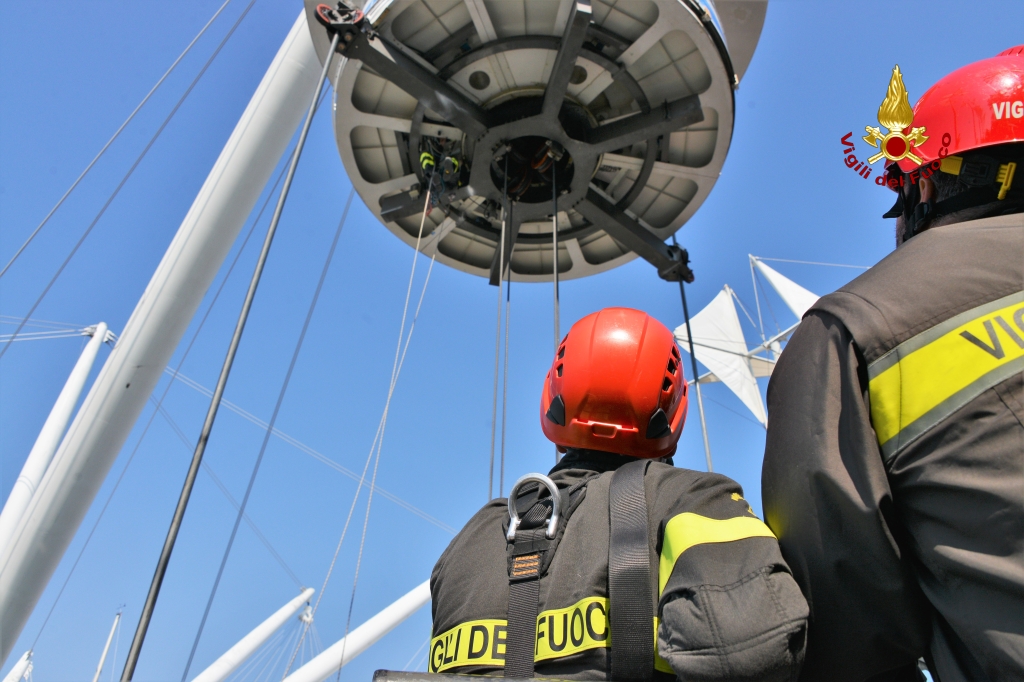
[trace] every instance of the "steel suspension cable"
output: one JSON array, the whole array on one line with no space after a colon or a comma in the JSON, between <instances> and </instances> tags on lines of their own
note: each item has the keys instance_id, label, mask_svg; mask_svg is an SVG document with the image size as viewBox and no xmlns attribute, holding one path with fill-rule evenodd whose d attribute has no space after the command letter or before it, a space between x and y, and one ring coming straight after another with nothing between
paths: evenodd
<instances>
[{"instance_id":1,"label":"steel suspension cable","mask_svg":"<svg viewBox=\"0 0 1024 682\"><path fill-rule=\"evenodd\" d=\"M196 43L219 16L232 0L225 1L170 66L85 168L24 242L0 272L0 279L4 275L40 231L117 138L187 54Z\"/></svg>"},{"instance_id":2,"label":"steel suspension cable","mask_svg":"<svg viewBox=\"0 0 1024 682\"><path fill-rule=\"evenodd\" d=\"M122 682L131 682L135 668L180 526L209 437L246 322L252 305L295 173L318 103L339 38L339 34L335 34L322 70L285 177L281 192L256 265L221 371L183 488L159 559L122 676Z\"/></svg>"},{"instance_id":3,"label":"steel suspension cable","mask_svg":"<svg viewBox=\"0 0 1024 682\"><path fill-rule=\"evenodd\" d=\"M185 682L214 600L236 536L242 520L261 464L264 457L306 335L337 247L338 242L350 208L354 192L353 187L349 193L342 216L339 222L297 341L273 411L244 495L238 509L237 515L200 623L196 635L181 681Z\"/></svg>"},{"instance_id":4,"label":"steel suspension cable","mask_svg":"<svg viewBox=\"0 0 1024 682\"><path fill-rule=\"evenodd\" d=\"M97 517L57 595L33 642L32 648L34 649L90 542L112 500L142 444L157 414L157 410L163 403L173 384L173 379L178 375L234 269L260 220L284 173L283 167L260 210L254 219L234 258L182 355L175 369L166 371L171 372L171 378L156 404L157 408L151 414Z\"/></svg>"},{"instance_id":5,"label":"steel suspension cable","mask_svg":"<svg viewBox=\"0 0 1024 682\"><path fill-rule=\"evenodd\" d=\"M497 310L493 400L492 411L492 427L490 443L490 453L488 494L487 501L493 499L493 487L495 452L499 375L500 360L501 334L502 296L501 276L504 260L504 254L508 197L508 151L506 148L501 228L499 238L499 281L497 289Z\"/></svg>"},{"instance_id":6,"label":"steel suspension cable","mask_svg":"<svg viewBox=\"0 0 1024 682\"><path fill-rule=\"evenodd\" d=\"M31 307L24 319L30 318L106 211L180 108L195 87L249 12L257 0L251 0L246 7L165 119L103 205ZM24 322L17 327L12 336L0 350L0 358L2 358L24 326Z\"/></svg>"},{"instance_id":7,"label":"steel suspension cable","mask_svg":"<svg viewBox=\"0 0 1024 682\"><path fill-rule=\"evenodd\" d=\"M306 587L270 542L248 514L244 514L244 520L256 536L289 577L300 590ZM240 510L240 505L208 463L204 461L202 467L226 499L236 510ZM157 408L184 446L188 448L191 453L195 446L189 440L187 436L163 405Z\"/></svg>"},{"instance_id":8,"label":"steel suspension cable","mask_svg":"<svg viewBox=\"0 0 1024 682\"><path fill-rule=\"evenodd\" d=\"M508 378L508 355L510 308L511 268L511 254L507 273L505 312L505 330L504 363L502 382L503 389L502 406L502 417L499 482L499 497L503 495L503 485L505 469L505 455L507 408ZM511 216L512 210L511 204L509 213ZM515 250L513 243L510 250Z\"/></svg>"}]
</instances>

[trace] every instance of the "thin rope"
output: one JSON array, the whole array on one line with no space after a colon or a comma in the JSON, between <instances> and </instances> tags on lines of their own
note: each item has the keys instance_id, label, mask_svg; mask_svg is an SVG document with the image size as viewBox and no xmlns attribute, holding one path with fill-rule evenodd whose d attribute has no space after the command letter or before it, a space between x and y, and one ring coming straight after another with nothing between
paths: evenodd
<instances>
[{"instance_id":1,"label":"thin rope","mask_svg":"<svg viewBox=\"0 0 1024 682\"><path fill-rule=\"evenodd\" d=\"M430 638L428 637L419 647L413 655L402 668L402 671L408 671L412 665L419 657L424 648L429 642Z\"/></svg>"},{"instance_id":2,"label":"thin rope","mask_svg":"<svg viewBox=\"0 0 1024 682\"><path fill-rule=\"evenodd\" d=\"M15 338L13 335L0 335L0 341L6 341L13 342L46 340L83 337L82 331L70 331L60 332L55 331L49 332L35 332L25 333Z\"/></svg>"},{"instance_id":3,"label":"thin rope","mask_svg":"<svg viewBox=\"0 0 1024 682\"><path fill-rule=\"evenodd\" d=\"M723 403L714 399L709 396L708 400L733 413L742 418L755 424L759 427L766 430L766 426L754 419L731 408Z\"/></svg>"},{"instance_id":4,"label":"thin rope","mask_svg":"<svg viewBox=\"0 0 1024 682\"><path fill-rule=\"evenodd\" d=\"M155 408L140 435L92 527L34 640L31 649L35 647L88 546L104 515L127 472L158 413ZM182 355L172 376L172 380L166 385L157 405L162 405L173 383L173 379L182 367L241 256L249 240L255 231L260 219L284 173L285 167L281 172L240 246L234 258Z\"/></svg>"},{"instance_id":5,"label":"thin rope","mask_svg":"<svg viewBox=\"0 0 1024 682\"><path fill-rule=\"evenodd\" d=\"M1 279L4 275L73 191L142 108L212 24L232 0L226 0L155 84L76 179L33 231L0 272Z\"/></svg>"},{"instance_id":6,"label":"thin rope","mask_svg":"<svg viewBox=\"0 0 1024 682\"><path fill-rule=\"evenodd\" d=\"M420 311L436 256L436 248L429 268L401 355L401 362L398 362L398 349L402 347L402 339L411 291L423 233L423 228L427 211L425 207L417 239L403 313L398 345L396 349L396 363L393 368L391 383L383 414L373 471L368 494L366 509L354 574L352 591L349 605L337 679L340 680L351 622L365 544L373 497L373 492L378 472L389 409L400 369L405 357ZM427 200L429 201L430 193L428 189Z\"/></svg>"},{"instance_id":7,"label":"thin rope","mask_svg":"<svg viewBox=\"0 0 1024 682\"><path fill-rule=\"evenodd\" d=\"M502 209L502 219L499 240L499 281L497 289L497 309L493 398L492 413L492 427L490 443L490 456L487 501L493 499L493 487L497 417L498 391L501 339L501 329L502 295L501 276L504 260L505 235L507 214L508 154L506 149L503 198Z\"/></svg>"},{"instance_id":8,"label":"thin rope","mask_svg":"<svg viewBox=\"0 0 1024 682\"><path fill-rule=\"evenodd\" d=\"M260 449L244 494L210 594L187 662L181 680L185 682L215 597L240 524L244 515L256 479L284 399L307 332L314 313L351 205L354 192L354 186L350 191L340 220L336 230L298 338ZM294 170L301 147L297 147L292 163L292 170ZM285 198L284 191L287 187L283 190L278 205L278 214Z\"/></svg>"},{"instance_id":9,"label":"thin rope","mask_svg":"<svg viewBox=\"0 0 1024 682\"><path fill-rule=\"evenodd\" d=\"M436 248L432 257L410 328L400 359L398 353L405 335L404 329L416 266L417 257L420 251L423 229L430 204L430 193L428 189L425 199L423 214L413 257L413 262L403 312L398 345L396 349L396 361L393 366L391 379L384 409L376 431L351 505L340 537L320 591L311 613L311 617L304 627L298 643L282 676L282 680L288 675L309 630L315 620L315 616L325 593L352 520L359 497L364 486L368 469L376 448L378 463L390 403L398 377L404 364L405 358L420 311L436 258ZM374 492L378 490L375 484L376 466L368 490L367 517ZM358 579L358 563L355 577Z\"/></svg>"},{"instance_id":10,"label":"thin rope","mask_svg":"<svg viewBox=\"0 0 1024 682\"><path fill-rule=\"evenodd\" d=\"M758 257L754 257L758 260L765 261L781 262L812 265L848 268L867 270L872 266L865 266L819 262L774 258Z\"/></svg>"},{"instance_id":11,"label":"thin rope","mask_svg":"<svg viewBox=\"0 0 1024 682\"><path fill-rule=\"evenodd\" d=\"M272 545L248 514L244 514L244 519L250 528L290 578L300 589L304 589L304 585L278 552ZM204 461L201 466L224 496L237 511L240 507L239 503L230 492L208 463ZM169 413L165 407L161 406L157 408L172 429L191 454L196 444L190 442L187 436Z\"/></svg>"},{"instance_id":12,"label":"thin rope","mask_svg":"<svg viewBox=\"0 0 1024 682\"><path fill-rule=\"evenodd\" d=\"M323 454L277 428L273 428L273 435L282 441L351 479L357 482L361 480L360 475L347 468ZM374 492L449 534L455 535L457 530L387 490L377 486ZM213 391L183 374L167 368L165 374L202 395L211 398ZM247 421L264 430L268 427L268 423L228 400L222 400L221 406L235 413Z\"/></svg>"},{"instance_id":13,"label":"thin rope","mask_svg":"<svg viewBox=\"0 0 1024 682\"><path fill-rule=\"evenodd\" d=\"M131 176L202 77L221 51L257 0L250 0L249 3L173 108L106 201L34 303L24 318L30 318L106 211ZM23 324L16 329L11 338L0 350L0 358L2 358L23 328Z\"/></svg>"},{"instance_id":14,"label":"thin rope","mask_svg":"<svg viewBox=\"0 0 1024 682\"><path fill-rule=\"evenodd\" d=\"M508 376L508 356L510 305L511 271L509 266L508 271L506 288L504 366L502 380L503 387L502 408L502 417L499 484L499 497L503 496L503 487L505 468L505 454L507 410Z\"/></svg>"}]
</instances>

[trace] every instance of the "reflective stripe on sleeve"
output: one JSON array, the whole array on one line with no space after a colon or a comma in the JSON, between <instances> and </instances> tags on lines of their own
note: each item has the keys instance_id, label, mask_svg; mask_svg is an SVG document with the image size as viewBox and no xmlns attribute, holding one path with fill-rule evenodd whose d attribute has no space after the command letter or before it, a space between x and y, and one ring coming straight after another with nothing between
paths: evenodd
<instances>
[{"instance_id":1,"label":"reflective stripe on sleeve","mask_svg":"<svg viewBox=\"0 0 1024 682\"><path fill-rule=\"evenodd\" d=\"M702 544L731 542L756 537L768 537L775 538L770 529L759 519L752 517L739 517L723 520L713 519L689 512L685 512L670 519L665 527L659 566L659 595L663 592L678 558L687 550L694 546Z\"/></svg>"},{"instance_id":2,"label":"reflective stripe on sleeve","mask_svg":"<svg viewBox=\"0 0 1024 682\"><path fill-rule=\"evenodd\" d=\"M1024 292L1017 292L955 316L907 340L868 366L871 418L883 456L888 462L901 450L989 388L1024 370Z\"/></svg>"}]
</instances>

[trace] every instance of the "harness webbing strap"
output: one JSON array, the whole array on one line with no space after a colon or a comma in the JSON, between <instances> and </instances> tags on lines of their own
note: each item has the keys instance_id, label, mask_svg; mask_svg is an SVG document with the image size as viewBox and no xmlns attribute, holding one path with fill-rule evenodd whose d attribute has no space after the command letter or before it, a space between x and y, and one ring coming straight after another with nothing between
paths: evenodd
<instances>
[{"instance_id":1,"label":"harness webbing strap","mask_svg":"<svg viewBox=\"0 0 1024 682\"><path fill-rule=\"evenodd\" d=\"M532 678L534 674L534 654L536 627L539 604L539 579L540 553L534 553L514 557L510 578L508 610L508 625L505 657L504 676L508 678Z\"/></svg>"},{"instance_id":2,"label":"harness webbing strap","mask_svg":"<svg viewBox=\"0 0 1024 682\"><path fill-rule=\"evenodd\" d=\"M610 601L609 614L612 636L611 651L611 679L617 682L645 682L653 679L654 653L653 607L647 509L644 487L644 475L649 461L639 460L622 466L614 472L610 486L610 531L608 584Z\"/></svg>"}]
</instances>

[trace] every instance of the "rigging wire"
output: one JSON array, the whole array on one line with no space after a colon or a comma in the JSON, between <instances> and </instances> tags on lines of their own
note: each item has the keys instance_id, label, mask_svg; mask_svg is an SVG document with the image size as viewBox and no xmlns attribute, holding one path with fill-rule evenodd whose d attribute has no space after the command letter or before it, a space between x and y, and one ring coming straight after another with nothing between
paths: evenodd
<instances>
[{"instance_id":1,"label":"rigging wire","mask_svg":"<svg viewBox=\"0 0 1024 682\"><path fill-rule=\"evenodd\" d=\"M419 657L425 646L426 647L430 640L429 636L419 647L413 655L402 668L402 671L408 671L413 664Z\"/></svg>"},{"instance_id":2,"label":"rigging wire","mask_svg":"<svg viewBox=\"0 0 1024 682\"><path fill-rule=\"evenodd\" d=\"M777 333L781 333L781 327L776 317L772 306L766 290L764 289L763 285L758 278L757 283L761 288L762 294L765 300L766 305L768 308L773 321L775 324Z\"/></svg>"},{"instance_id":3,"label":"rigging wire","mask_svg":"<svg viewBox=\"0 0 1024 682\"><path fill-rule=\"evenodd\" d=\"M33 642L32 649L34 649L67 586L114 496L117 491L158 413L155 409L151 414L95 521L80 550ZM240 258L256 228L285 171L285 166L279 174L273 186L236 253L220 284L172 374L172 380L180 370L188 356ZM169 381L156 404L162 405L173 383Z\"/></svg>"},{"instance_id":4,"label":"rigging wire","mask_svg":"<svg viewBox=\"0 0 1024 682\"><path fill-rule=\"evenodd\" d=\"M339 34L335 34L319 78L286 173L280 194L240 311L215 389L197 444L157 565L122 675L122 682L131 682L167 567L198 471L198 466L203 457L222 397L248 317L283 211L301 154L313 120L339 38ZM248 491L241 507L245 508Z\"/></svg>"},{"instance_id":5,"label":"rigging wire","mask_svg":"<svg viewBox=\"0 0 1024 682\"><path fill-rule=\"evenodd\" d=\"M248 514L244 514L244 519L249 527L283 569L292 581L302 590L305 586L279 553L272 545ZM240 505L208 463L204 461L202 467L224 496L236 510L240 510ZM190 442L187 436L169 413L163 405L156 407L181 441L191 453L194 449L194 444Z\"/></svg>"},{"instance_id":6,"label":"rigging wire","mask_svg":"<svg viewBox=\"0 0 1024 682\"><path fill-rule=\"evenodd\" d=\"M755 257L759 260L764 261L769 261L802 264L837 267L867 270L872 266L865 266L819 262L785 259L777 258Z\"/></svg>"},{"instance_id":7,"label":"rigging wire","mask_svg":"<svg viewBox=\"0 0 1024 682\"><path fill-rule=\"evenodd\" d=\"M5 315L0 315L0 324L20 324L24 322L23 326L30 327L38 327L46 329L61 330L77 330L87 326L82 324L58 322L53 321L29 318L20 318L15 316Z\"/></svg>"},{"instance_id":8,"label":"rigging wire","mask_svg":"<svg viewBox=\"0 0 1024 682\"><path fill-rule=\"evenodd\" d=\"M286 677L292 666L308 631L314 622L315 616L330 580L362 490L365 484L366 475L376 447L379 456L379 444L382 440L391 398L405 360L406 354L419 314L436 257L435 249L419 299L409 332L399 361L396 353L396 362L393 366L391 380L384 410L376 431L351 505L337 545L320 591L314 604L308 621L281 679ZM398 348L402 348L402 342L405 335L405 322L408 310L408 306L425 220L430 207L430 192L428 188L425 198L423 215L414 253L412 269L404 306ZM367 489L371 500L376 487L375 475Z\"/></svg>"},{"instance_id":9,"label":"rigging wire","mask_svg":"<svg viewBox=\"0 0 1024 682\"><path fill-rule=\"evenodd\" d=\"M80 174L10 259L0 272L1 279L4 275L73 191L89 172L157 90L168 77L196 43L219 16L232 0L225 1L160 78Z\"/></svg>"},{"instance_id":10,"label":"rigging wire","mask_svg":"<svg viewBox=\"0 0 1024 682\"><path fill-rule=\"evenodd\" d=\"M91 222L31 307L25 318L30 318L106 211L187 98L252 8L257 0L251 0L168 115L133 163ZM20 324L10 339L0 350L1 359L24 327Z\"/></svg>"},{"instance_id":11,"label":"rigging wire","mask_svg":"<svg viewBox=\"0 0 1024 682\"><path fill-rule=\"evenodd\" d=\"M308 330L339 241L349 210L354 192L354 186L350 191L340 220L337 227L296 344L262 443L240 506L212 588L187 662L181 680L185 682L216 594L239 527L243 518L254 484L268 445ZM278 204L275 218L279 218L290 183L287 180ZM304 140L300 140L291 164L290 176L294 170L301 152ZM304 138L316 109L314 101L309 113L303 133ZM318 96L327 72L326 63L317 92ZM329 55L333 55L333 51L336 45L332 45ZM337 43L337 34L333 42ZM328 56L327 63L332 60Z\"/></svg>"},{"instance_id":12,"label":"rigging wire","mask_svg":"<svg viewBox=\"0 0 1024 682\"><path fill-rule=\"evenodd\" d=\"M360 475L293 437L276 428L272 430L273 435L288 444L356 482L361 480ZM381 487L377 486L374 492L449 534L454 536L457 530L440 520ZM221 406L229 410L262 429L267 429L268 423L226 399L222 399ZM165 374L206 397L212 397L213 391L184 375L167 368Z\"/></svg>"}]
</instances>

